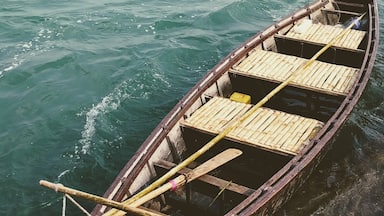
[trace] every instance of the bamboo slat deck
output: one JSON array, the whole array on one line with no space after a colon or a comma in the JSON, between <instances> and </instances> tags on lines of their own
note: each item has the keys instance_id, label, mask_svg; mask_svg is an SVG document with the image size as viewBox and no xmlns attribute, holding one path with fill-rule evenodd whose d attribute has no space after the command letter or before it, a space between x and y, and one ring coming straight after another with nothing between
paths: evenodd
<instances>
[{"instance_id":1,"label":"bamboo slat deck","mask_svg":"<svg viewBox=\"0 0 384 216\"><path fill-rule=\"evenodd\" d=\"M292 80L291 85L298 87L322 92L333 95L347 95L357 78L359 70L354 68L316 61L304 71ZM231 70L232 73L242 74L248 76L279 82L283 82L302 65L307 61L306 59L288 55L258 49L253 52L245 59Z\"/></svg>"},{"instance_id":2,"label":"bamboo slat deck","mask_svg":"<svg viewBox=\"0 0 384 216\"><path fill-rule=\"evenodd\" d=\"M324 124L320 121L262 107L255 112L240 125L229 133L227 137L233 140L248 144L257 146L268 149L293 155L296 155L309 141ZM233 101L226 98L214 97L199 109L189 118L181 122L182 125L188 127L215 134L218 134L231 120L240 116L253 106L251 105Z\"/></svg>"},{"instance_id":3,"label":"bamboo slat deck","mask_svg":"<svg viewBox=\"0 0 384 216\"><path fill-rule=\"evenodd\" d=\"M327 44L344 30L343 28L329 25L317 24L310 23L306 22L303 22L296 27L292 28L285 36L289 38L299 39L301 40L313 42L323 44ZM364 37L366 32L358 30L350 29L335 45L336 47L340 47L352 49L357 49ZM301 24L304 28L299 28Z\"/></svg>"}]
</instances>

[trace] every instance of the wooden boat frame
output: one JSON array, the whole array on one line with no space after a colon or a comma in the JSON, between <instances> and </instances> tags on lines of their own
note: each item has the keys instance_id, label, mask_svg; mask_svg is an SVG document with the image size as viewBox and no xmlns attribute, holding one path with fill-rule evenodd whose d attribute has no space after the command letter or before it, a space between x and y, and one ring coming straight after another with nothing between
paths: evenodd
<instances>
[{"instance_id":1,"label":"wooden boat frame","mask_svg":"<svg viewBox=\"0 0 384 216\"><path fill-rule=\"evenodd\" d=\"M246 198L225 215L252 215L256 214L267 215L272 214L283 204L292 197L294 191L300 187L320 162L330 148L337 133L344 123L359 99L370 77L378 47L379 31L377 1L373 0L372 5L368 6L368 15L371 19L369 23L367 39L370 43L368 43L363 56L363 62L357 80L353 86L351 91L347 94L339 107L308 145L295 156L281 169L259 188L248 194ZM305 17L311 18L312 13L319 10L329 3L329 0L321 0L308 5L257 34L245 42L238 48L234 50L205 75L175 106L153 131L121 171L104 196L109 199L120 201L132 195L129 190L143 168L151 166L149 161L162 151L158 149L162 143L167 142L169 148L174 156L179 151L169 138L169 134L179 130L179 121L188 117L206 100L204 93L215 90L218 94L222 94L220 87L220 78L253 49L259 46L266 50L271 44L274 36ZM99 204L93 211L93 215L99 215L103 207ZM358 5L358 1L350 5ZM197 106L195 101L200 101Z\"/></svg>"}]
</instances>

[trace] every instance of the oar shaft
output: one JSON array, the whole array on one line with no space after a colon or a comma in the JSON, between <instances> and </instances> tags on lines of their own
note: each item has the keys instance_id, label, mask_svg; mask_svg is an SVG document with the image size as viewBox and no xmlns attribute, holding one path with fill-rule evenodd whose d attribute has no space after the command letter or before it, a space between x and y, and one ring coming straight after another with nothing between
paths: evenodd
<instances>
[{"instance_id":1,"label":"oar shaft","mask_svg":"<svg viewBox=\"0 0 384 216\"><path fill-rule=\"evenodd\" d=\"M77 190L66 187L61 184L55 184L44 180L40 180L40 185L54 190L57 192L59 192L79 197L95 202L101 204L118 209L122 210L129 213L133 215L142 216L158 216L162 214L158 214L141 209L136 208L122 204L122 203L107 199L91 194Z\"/></svg>"},{"instance_id":2,"label":"oar shaft","mask_svg":"<svg viewBox=\"0 0 384 216\"><path fill-rule=\"evenodd\" d=\"M144 203L173 188L174 189L194 180L228 162L241 155L242 151L235 149L227 149L197 167L185 175L181 175L172 180L171 181L152 191L131 203L130 206L135 207L139 206Z\"/></svg>"},{"instance_id":3,"label":"oar shaft","mask_svg":"<svg viewBox=\"0 0 384 216\"><path fill-rule=\"evenodd\" d=\"M167 183L150 192L134 202L128 205L132 207L137 207L141 205L150 200L151 200L160 195L171 189L175 185L177 185L178 188L181 184L182 186L182 181L185 181L185 177L183 176L179 176L171 181L173 181L173 183Z\"/></svg>"}]
</instances>

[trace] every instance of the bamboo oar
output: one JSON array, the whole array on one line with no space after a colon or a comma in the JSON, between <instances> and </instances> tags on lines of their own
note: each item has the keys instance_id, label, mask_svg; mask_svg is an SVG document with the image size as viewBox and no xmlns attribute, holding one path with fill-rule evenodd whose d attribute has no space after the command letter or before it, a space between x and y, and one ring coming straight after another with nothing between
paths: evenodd
<instances>
[{"instance_id":1,"label":"bamboo oar","mask_svg":"<svg viewBox=\"0 0 384 216\"><path fill-rule=\"evenodd\" d=\"M137 207L148 201L169 190L174 190L179 187L184 185L202 176L224 164L241 155L242 151L235 149L227 149L214 157L210 159L196 168L184 175L179 176L160 187L150 192L134 202L128 205L132 207Z\"/></svg>"},{"instance_id":2,"label":"bamboo oar","mask_svg":"<svg viewBox=\"0 0 384 216\"><path fill-rule=\"evenodd\" d=\"M140 192L123 202L125 204L130 204L134 202L143 196L156 188L162 184L168 179L175 174L180 170L185 167L196 159L201 155L207 151L221 140L227 135L235 128L242 124L244 120L250 116L258 109L271 99L275 95L290 83L296 76L304 71L320 56L329 48L333 45L345 35L356 23L353 22L337 36L334 38L326 45L320 50L309 60L303 65L290 75L290 77L274 89L261 100L246 113L242 117L234 119L232 123L216 136L201 148L167 173L147 187ZM105 215L125 215L123 214L115 214L118 212L116 209L112 209ZM365 15L365 13L356 20L360 21Z\"/></svg>"},{"instance_id":3,"label":"bamboo oar","mask_svg":"<svg viewBox=\"0 0 384 216\"><path fill-rule=\"evenodd\" d=\"M130 215L145 216L162 216L163 214L153 212L142 209L137 208L122 204L122 203L111 200L91 194L77 190L66 187L61 184L55 184L44 180L40 180L40 185L41 185L54 190L57 192L60 192L83 198L94 202L108 206L114 208L119 209L124 211L124 214L128 212Z\"/></svg>"}]
</instances>

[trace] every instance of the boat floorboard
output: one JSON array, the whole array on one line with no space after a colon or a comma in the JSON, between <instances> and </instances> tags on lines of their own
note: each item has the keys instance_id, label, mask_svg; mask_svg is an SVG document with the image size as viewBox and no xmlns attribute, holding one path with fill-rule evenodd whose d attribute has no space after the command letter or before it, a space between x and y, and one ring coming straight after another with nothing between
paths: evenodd
<instances>
[{"instance_id":1,"label":"boat floorboard","mask_svg":"<svg viewBox=\"0 0 384 216\"><path fill-rule=\"evenodd\" d=\"M316 61L300 74L293 78L291 86L294 86L333 95L347 95L351 89L357 78L359 70L351 67L327 63L319 61ZM286 80L301 66L305 64L308 60L303 58L257 49L239 64L232 69L231 72L256 78L277 82L282 82Z\"/></svg>"},{"instance_id":2,"label":"boat floorboard","mask_svg":"<svg viewBox=\"0 0 384 216\"><path fill-rule=\"evenodd\" d=\"M228 134L227 138L254 146L263 148L292 155L296 155L302 148L308 144L310 140L323 125L321 121L296 115L290 114L284 112L262 107L257 110L237 127ZM215 134L220 133L231 120L239 117L252 107L252 105L233 101L226 98L214 97L199 109L189 118L181 122L182 126L193 128L210 133Z\"/></svg>"},{"instance_id":3,"label":"boat floorboard","mask_svg":"<svg viewBox=\"0 0 384 216\"><path fill-rule=\"evenodd\" d=\"M291 38L299 39L323 44L328 44L331 40L339 35L345 28L342 28L330 25L325 25L318 23L316 24L308 22L303 22L297 25L288 32L285 36ZM340 47L352 49L358 49L358 48L366 33L365 31L355 30L350 28L347 33L339 40L335 44L335 46Z\"/></svg>"}]
</instances>

